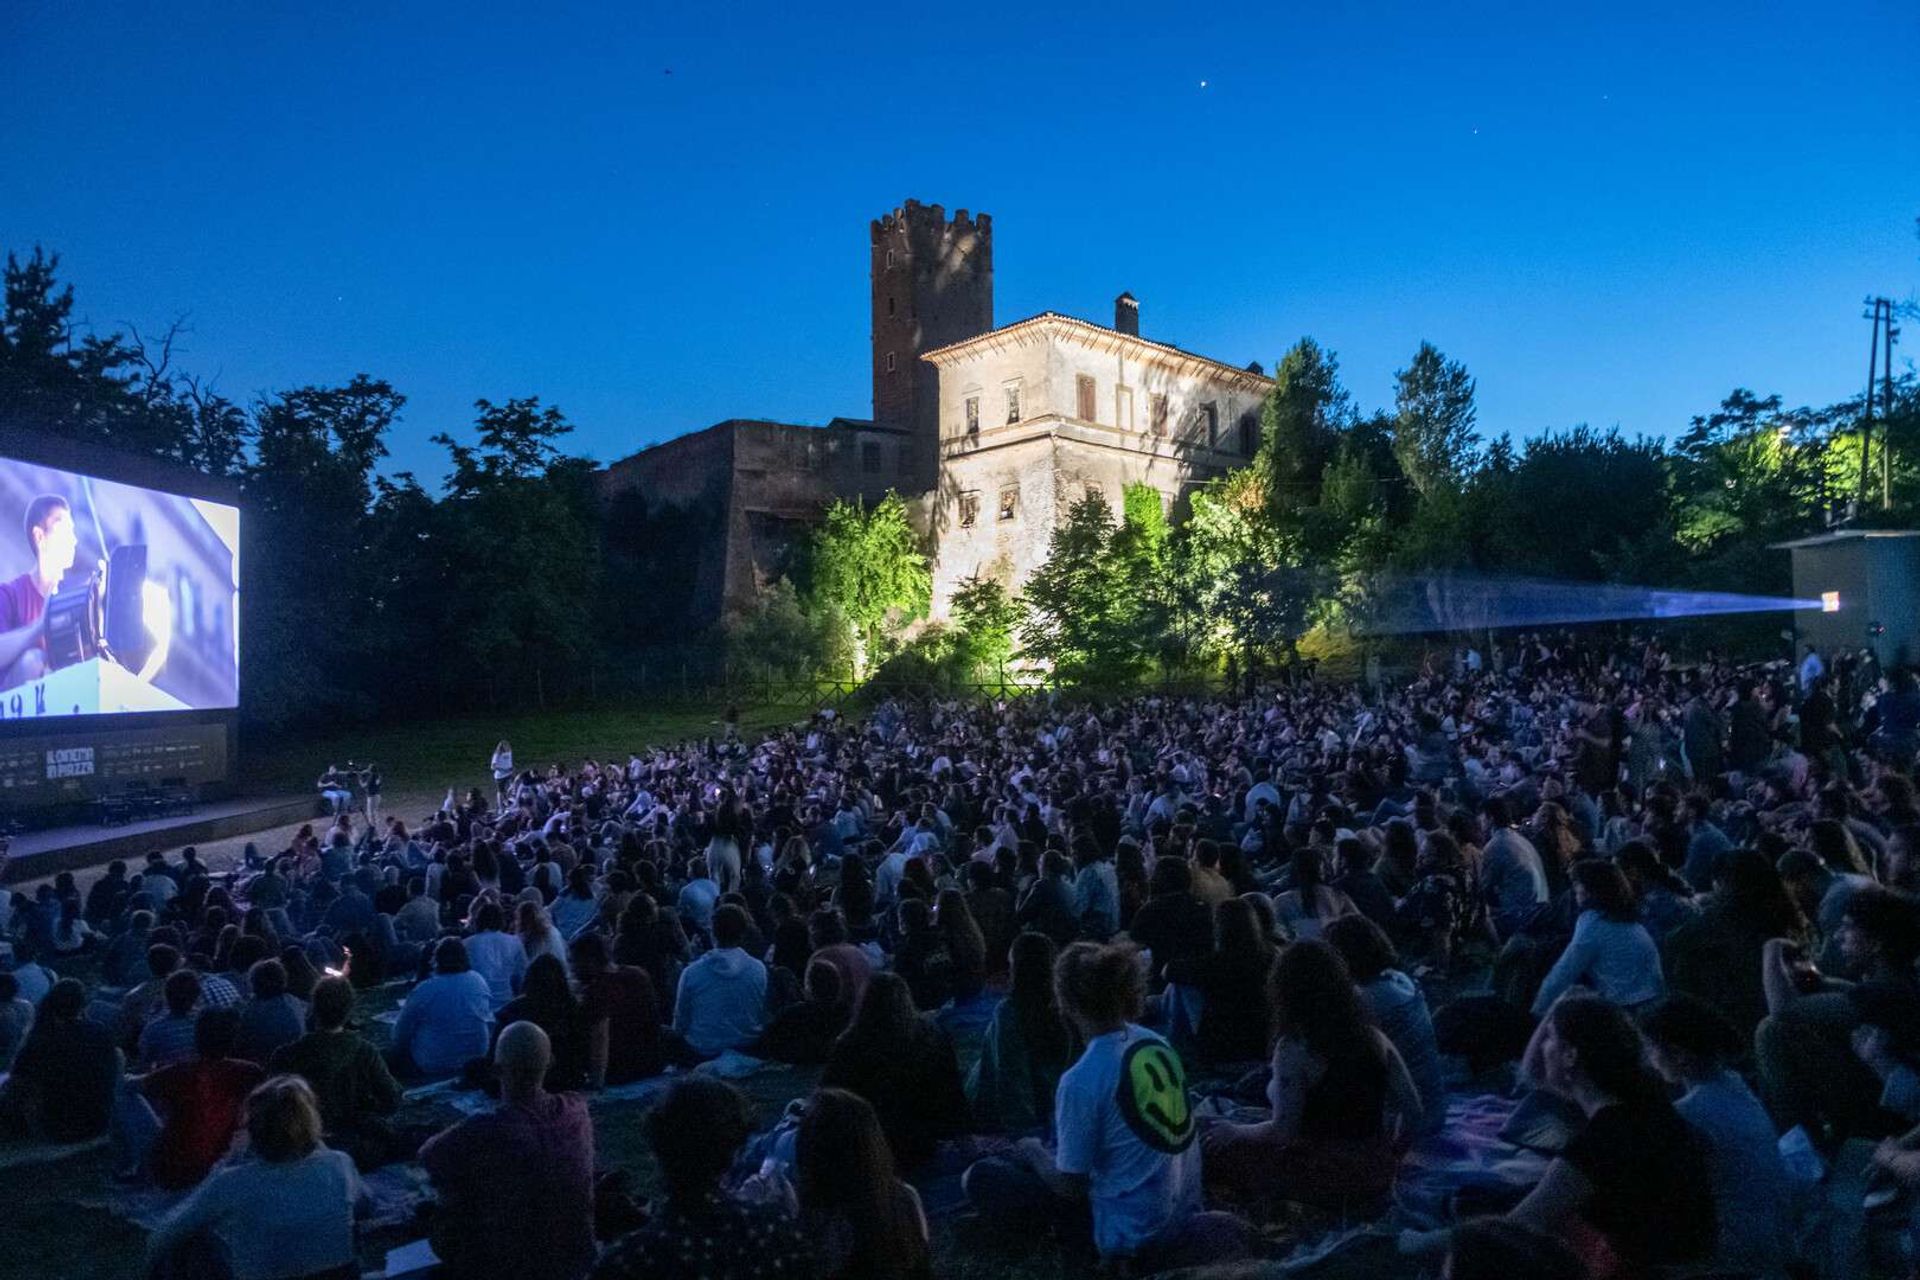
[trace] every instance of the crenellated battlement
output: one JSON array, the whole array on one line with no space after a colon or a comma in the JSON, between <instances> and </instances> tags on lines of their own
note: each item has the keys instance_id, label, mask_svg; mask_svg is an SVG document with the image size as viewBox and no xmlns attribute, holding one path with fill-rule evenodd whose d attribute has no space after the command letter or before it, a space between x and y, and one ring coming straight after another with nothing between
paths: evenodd
<instances>
[{"instance_id":1,"label":"crenellated battlement","mask_svg":"<svg viewBox=\"0 0 1920 1280\"><path fill-rule=\"evenodd\" d=\"M966 209L957 209L950 219L941 204L926 205L910 199L889 213L870 222L870 240L877 246L887 239L904 235L910 239L934 241L960 234L984 237L991 235L991 215L984 213L972 214Z\"/></svg>"}]
</instances>

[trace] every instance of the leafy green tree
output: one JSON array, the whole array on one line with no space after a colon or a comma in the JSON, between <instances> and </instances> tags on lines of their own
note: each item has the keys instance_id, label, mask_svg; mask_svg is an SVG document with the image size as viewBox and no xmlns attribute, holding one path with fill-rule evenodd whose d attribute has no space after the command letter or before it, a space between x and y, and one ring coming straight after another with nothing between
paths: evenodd
<instances>
[{"instance_id":1,"label":"leafy green tree","mask_svg":"<svg viewBox=\"0 0 1920 1280\"><path fill-rule=\"evenodd\" d=\"M1324 469L1337 452L1343 431L1351 424L1351 398L1339 382L1337 358L1306 336L1283 356L1276 370L1274 385L1262 407L1262 438L1255 465L1266 481L1269 502L1284 528L1318 500Z\"/></svg>"},{"instance_id":2,"label":"leafy green tree","mask_svg":"<svg viewBox=\"0 0 1920 1280\"><path fill-rule=\"evenodd\" d=\"M1021 596L1025 614L1018 632L1023 655L1050 665L1056 676L1070 683L1120 683L1138 673L1144 663L1135 626L1136 610L1121 558L1114 553L1116 526L1108 502L1098 493L1088 493L1069 507L1065 519L1050 535L1048 559L1032 574Z\"/></svg>"},{"instance_id":3,"label":"leafy green tree","mask_svg":"<svg viewBox=\"0 0 1920 1280\"><path fill-rule=\"evenodd\" d=\"M560 411L529 397L503 403L476 400L475 445L465 445L443 433L433 437L449 451L451 466L438 514L460 585L441 612L452 643L442 671L461 689L487 689L490 702L509 697L515 680L527 680L533 700L545 706L550 689L586 688L597 656L591 603L599 587L599 511L591 462L563 455L555 442L572 431Z\"/></svg>"},{"instance_id":4,"label":"leafy green tree","mask_svg":"<svg viewBox=\"0 0 1920 1280\"><path fill-rule=\"evenodd\" d=\"M374 708L374 602L394 599L369 539L368 515L375 495L374 468L386 454L385 439L406 401L390 384L361 374L339 387L305 386L261 400L254 413L254 455L242 478L249 524L247 552L242 556L243 686L255 715L269 722L367 714Z\"/></svg>"},{"instance_id":5,"label":"leafy green tree","mask_svg":"<svg viewBox=\"0 0 1920 1280\"><path fill-rule=\"evenodd\" d=\"M996 578L969 577L956 589L951 605L952 618L959 635L961 660L967 674L976 678L989 679L1000 677L1012 655L1014 630L1020 619L1020 607Z\"/></svg>"},{"instance_id":6,"label":"leafy green tree","mask_svg":"<svg viewBox=\"0 0 1920 1280\"><path fill-rule=\"evenodd\" d=\"M173 366L174 353L185 328L176 322L149 345L136 330L104 336L79 332L72 287L59 285L57 256L36 248L28 261L9 253L4 274L4 302L0 318L0 431L16 431L28 438L64 438L174 462L208 474L235 475L241 466L249 423L242 409Z\"/></svg>"},{"instance_id":7,"label":"leafy green tree","mask_svg":"<svg viewBox=\"0 0 1920 1280\"><path fill-rule=\"evenodd\" d=\"M1431 343L1422 342L1408 368L1396 372L1395 412L1392 419L1392 451L1410 485L1423 497L1444 483L1456 481L1469 469L1477 442L1475 397L1475 383L1461 363L1447 360Z\"/></svg>"},{"instance_id":8,"label":"leafy green tree","mask_svg":"<svg viewBox=\"0 0 1920 1280\"><path fill-rule=\"evenodd\" d=\"M847 622L858 641L859 670L879 656L888 625L925 616L931 601L931 574L927 555L909 520L905 502L890 490L870 512L860 499L831 503L811 542L811 601L815 610L834 609Z\"/></svg>"}]
</instances>

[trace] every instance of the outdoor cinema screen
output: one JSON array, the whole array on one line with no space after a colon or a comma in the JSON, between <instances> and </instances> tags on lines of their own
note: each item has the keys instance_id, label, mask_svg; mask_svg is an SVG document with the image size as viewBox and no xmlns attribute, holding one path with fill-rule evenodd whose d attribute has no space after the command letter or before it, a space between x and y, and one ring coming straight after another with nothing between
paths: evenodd
<instances>
[{"instance_id":1,"label":"outdoor cinema screen","mask_svg":"<svg viewBox=\"0 0 1920 1280\"><path fill-rule=\"evenodd\" d=\"M0 719L15 720L98 714L234 708L238 698L238 508L0 457Z\"/></svg>"}]
</instances>

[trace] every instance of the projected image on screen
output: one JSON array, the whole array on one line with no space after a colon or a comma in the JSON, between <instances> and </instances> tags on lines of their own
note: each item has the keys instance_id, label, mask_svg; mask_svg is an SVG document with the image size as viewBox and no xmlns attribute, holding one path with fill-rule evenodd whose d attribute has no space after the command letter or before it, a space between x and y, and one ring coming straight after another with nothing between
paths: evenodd
<instances>
[{"instance_id":1,"label":"projected image on screen","mask_svg":"<svg viewBox=\"0 0 1920 1280\"><path fill-rule=\"evenodd\" d=\"M238 693L238 511L235 507L0 458L0 719L235 707Z\"/></svg>"}]
</instances>

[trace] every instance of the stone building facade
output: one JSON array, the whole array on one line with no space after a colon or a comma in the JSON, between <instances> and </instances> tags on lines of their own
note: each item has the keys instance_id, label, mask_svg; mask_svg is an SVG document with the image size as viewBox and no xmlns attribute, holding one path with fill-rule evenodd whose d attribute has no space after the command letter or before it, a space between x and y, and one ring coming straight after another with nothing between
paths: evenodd
<instances>
[{"instance_id":1,"label":"stone building facade","mask_svg":"<svg viewBox=\"0 0 1920 1280\"><path fill-rule=\"evenodd\" d=\"M934 617L942 618L955 590L971 576L992 577L1016 591L1046 558L1050 533L1071 505L1091 491L1103 496L1120 519L1123 490L1141 481L1158 489L1176 519L1190 490L1249 458L1257 445L1260 406L1272 382L1254 370L1234 368L1137 335L1138 302L1122 294L1113 329L1049 312L929 353L926 360L938 370L941 467L930 516L935 542Z\"/></svg>"},{"instance_id":2,"label":"stone building facade","mask_svg":"<svg viewBox=\"0 0 1920 1280\"><path fill-rule=\"evenodd\" d=\"M824 427L736 418L653 446L605 467L600 482L611 512L700 513L690 601L674 603L694 630L750 606L757 593L788 570L810 526L832 499L879 500L890 488L907 498L935 553L933 616L945 618L955 588L974 575L995 577L1015 591L1045 558L1051 530L1070 505L1089 490L1098 490L1119 512L1124 486L1142 480L1158 488L1176 514L1191 489L1251 456L1257 442L1259 406L1271 384L1256 367L1236 368L1139 336L1139 302L1121 294L1112 328L1052 312L994 329L991 218L910 201L870 225L872 419L834 418Z\"/></svg>"}]
</instances>

